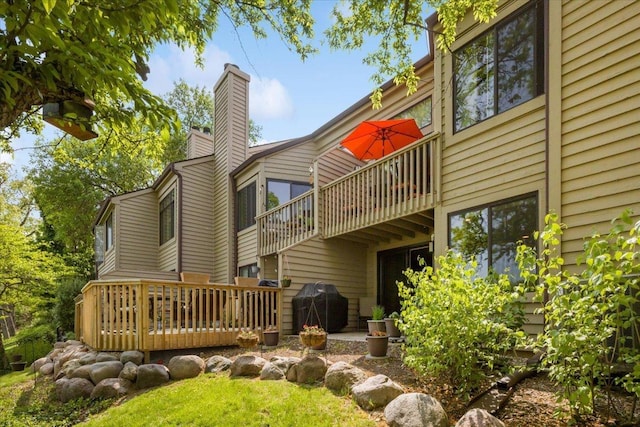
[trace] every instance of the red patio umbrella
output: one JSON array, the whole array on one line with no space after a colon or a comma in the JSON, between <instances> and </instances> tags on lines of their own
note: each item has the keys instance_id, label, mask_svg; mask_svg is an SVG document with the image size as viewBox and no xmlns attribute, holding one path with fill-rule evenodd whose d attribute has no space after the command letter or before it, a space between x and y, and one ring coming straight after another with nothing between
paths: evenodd
<instances>
[{"instance_id":1,"label":"red patio umbrella","mask_svg":"<svg viewBox=\"0 0 640 427\"><path fill-rule=\"evenodd\" d=\"M423 136L414 119L394 119L396 120L373 121L365 121L358 125L354 131L341 142L341 145L346 148L357 158L361 160L379 159L415 141Z\"/></svg>"}]
</instances>

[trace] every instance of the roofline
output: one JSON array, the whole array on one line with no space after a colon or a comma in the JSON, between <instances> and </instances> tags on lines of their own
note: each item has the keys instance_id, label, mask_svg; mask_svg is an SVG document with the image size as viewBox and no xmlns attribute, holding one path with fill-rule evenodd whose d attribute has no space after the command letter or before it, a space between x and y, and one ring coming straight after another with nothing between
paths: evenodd
<instances>
[{"instance_id":1,"label":"roofline","mask_svg":"<svg viewBox=\"0 0 640 427\"><path fill-rule=\"evenodd\" d=\"M314 131L308 135L292 139L285 143L256 153L248 158L235 169L231 172L230 176L234 177L241 173L246 168L254 162L259 159L281 151L313 140L318 136L342 120L347 116L355 112L367 104L371 102L370 98L373 92L365 96ZM433 54L433 42L432 37L428 36L429 49L429 53L414 63L414 68L418 69L432 62L434 57ZM380 86L383 92L396 85L392 78Z\"/></svg>"}]
</instances>

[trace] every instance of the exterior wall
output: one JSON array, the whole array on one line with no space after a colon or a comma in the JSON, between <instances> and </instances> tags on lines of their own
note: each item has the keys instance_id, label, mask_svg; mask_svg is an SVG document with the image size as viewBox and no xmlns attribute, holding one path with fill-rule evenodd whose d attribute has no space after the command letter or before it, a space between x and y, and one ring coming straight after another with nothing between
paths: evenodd
<instances>
[{"instance_id":1,"label":"exterior wall","mask_svg":"<svg viewBox=\"0 0 640 427\"><path fill-rule=\"evenodd\" d=\"M181 271L213 273L212 265L213 261L212 254L215 246L212 223L213 203L213 192L211 191L213 182L213 158L208 158L197 161L185 162L176 165L176 171L182 176L181 193L181 212L178 211L179 219L182 244L182 250Z\"/></svg>"},{"instance_id":2,"label":"exterior wall","mask_svg":"<svg viewBox=\"0 0 640 427\"><path fill-rule=\"evenodd\" d=\"M281 151L273 155L266 157L262 166L264 174L264 182L266 186L266 179L278 179L309 183L309 167L312 165L316 152L314 144L308 143L304 143L287 150ZM261 202L262 206L259 212L264 212L265 200L266 194L263 194Z\"/></svg>"},{"instance_id":3,"label":"exterior wall","mask_svg":"<svg viewBox=\"0 0 640 427\"><path fill-rule=\"evenodd\" d=\"M118 239L119 265L118 270L126 270L130 269L141 270L158 270L158 207L155 193L149 189L134 193L131 197L120 198L118 214Z\"/></svg>"},{"instance_id":4,"label":"exterior wall","mask_svg":"<svg viewBox=\"0 0 640 427\"><path fill-rule=\"evenodd\" d=\"M627 208L632 208L637 216L640 212L640 1L567 2L553 6L562 9L561 62L562 99L558 114L561 118L561 189L562 195L561 220L569 226L563 238L563 256L571 265L582 248L583 239L594 231L607 232L611 226L610 221Z\"/></svg>"},{"instance_id":5,"label":"exterior wall","mask_svg":"<svg viewBox=\"0 0 640 427\"><path fill-rule=\"evenodd\" d=\"M178 251L179 227L174 223L174 237L160 246L158 250L158 269L162 271L171 271L178 272ZM177 221L179 213L179 201L182 196L177 185L177 176L171 175L166 182L162 183L159 187L156 194L155 211L156 221L158 221L159 215L159 206L160 202L170 191L175 189L175 207L176 211L175 220ZM159 244L159 228L156 226L156 244Z\"/></svg>"},{"instance_id":6,"label":"exterior wall","mask_svg":"<svg viewBox=\"0 0 640 427\"><path fill-rule=\"evenodd\" d=\"M179 280L179 275L177 272L142 270L125 270L121 269L106 273L100 277L100 280L131 279L143 279L166 280L176 281Z\"/></svg>"},{"instance_id":7,"label":"exterior wall","mask_svg":"<svg viewBox=\"0 0 640 427\"><path fill-rule=\"evenodd\" d=\"M252 264L257 262L257 226L253 225L238 232L236 236L237 251L238 253L237 267ZM255 164L251 167L246 169L241 175L236 178L236 185L237 191L250 184L256 182L256 212L259 214L264 205L260 202L260 182L258 178L261 168L261 164ZM263 271L262 278L275 278L278 276L265 276Z\"/></svg>"},{"instance_id":8,"label":"exterior wall","mask_svg":"<svg viewBox=\"0 0 640 427\"><path fill-rule=\"evenodd\" d=\"M103 275L111 271L116 270L117 266L117 257L116 259L117 251L117 243L115 240L114 243L107 251L105 251L103 263L99 266L97 273L99 279ZM117 226L118 221L117 220L118 210L116 205L112 205L111 209L108 209L102 217L99 224L103 226L106 220L110 214L113 215L114 238L115 236L115 229Z\"/></svg>"},{"instance_id":9,"label":"exterior wall","mask_svg":"<svg viewBox=\"0 0 640 427\"><path fill-rule=\"evenodd\" d=\"M509 110L498 114L454 134L453 129L453 55L437 50L434 72L438 81L440 102L434 100L433 105L440 105L436 124L443 136L442 150L440 203L435 210L435 256L442 254L448 246L448 218L451 213L534 192L538 194L539 218L539 227L543 226L543 219L546 212L547 188L547 135L546 94L541 95ZM456 41L450 48L455 51L527 3L526 1L507 1L500 4L497 17L488 24L475 23L471 15L461 24ZM543 318L533 314L536 304L528 303L526 307L527 319L526 331L533 334L542 330Z\"/></svg>"},{"instance_id":10,"label":"exterior wall","mask_svg":"<svg viewBox=\"0 0 640 427\"><path fill-rule=\"evenodd\" d=\"M338 239L324 240L313 238L283 253L283 274L292 276L292 284L290 288L283 290L283 311L282 320L285 333L293 331L293 315L292 298L298 293L305 283L312 283L321 282L335 285L339 293L349 300L348 326L343 330L355 330L357 323L358 297L366 296L366 246Z\"/></svg>"}]
</instances>

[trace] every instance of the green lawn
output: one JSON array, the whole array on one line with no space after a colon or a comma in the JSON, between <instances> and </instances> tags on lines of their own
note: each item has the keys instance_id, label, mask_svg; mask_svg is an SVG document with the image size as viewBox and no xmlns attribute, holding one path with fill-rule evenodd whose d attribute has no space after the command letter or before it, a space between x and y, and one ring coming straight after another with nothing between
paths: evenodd
<instances>
[{"instance_id":1,"label":"green lawn","mask_svg":"<svg viewBox=\"0 0 640 427\"><path fill-rule=\"evenodd\" d=\"M242 378L232 379L225 375L202 375L193 379L170 383L169 385L144 392L115 405L110 401L95 402L79 401L62 404L55 401L52 381L39 378L35 383L33 376L25 373L12 373L0 377L0 425L13 427L24 426L34 427L73 426L93 413L84 426L207 426L240 426L244 427L259 426L273 427L306 425L311 426L376 426L375 422L348 397L335 396L325 388L294 384L286 381L262 381Z\"/></svg>"}]
</instances>

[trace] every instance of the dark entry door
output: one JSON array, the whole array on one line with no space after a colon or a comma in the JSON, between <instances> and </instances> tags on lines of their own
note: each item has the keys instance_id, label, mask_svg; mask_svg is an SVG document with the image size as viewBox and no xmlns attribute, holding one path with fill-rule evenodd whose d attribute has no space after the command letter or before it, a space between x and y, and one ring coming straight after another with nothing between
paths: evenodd
<instances>
[{"instance_id":1,"label":"dark entry door","mask_svg":"<svg viewBox=\"0 0 640 427\"><path fill-rule=\"evenodd\" d=\"M402 281L406 283L406 276L404 276L403 271L410 267L415 270L421 270L422 268L419 263L420 258L425 259L427 265L432 266L432 255L427 245L424 246L406 247L380 252L378 254L379 281L378 284L378 304L385 306L385 313L389 314L395 311L400 312L401 308L396 281Z\"/></svg>"}]
</instances>

